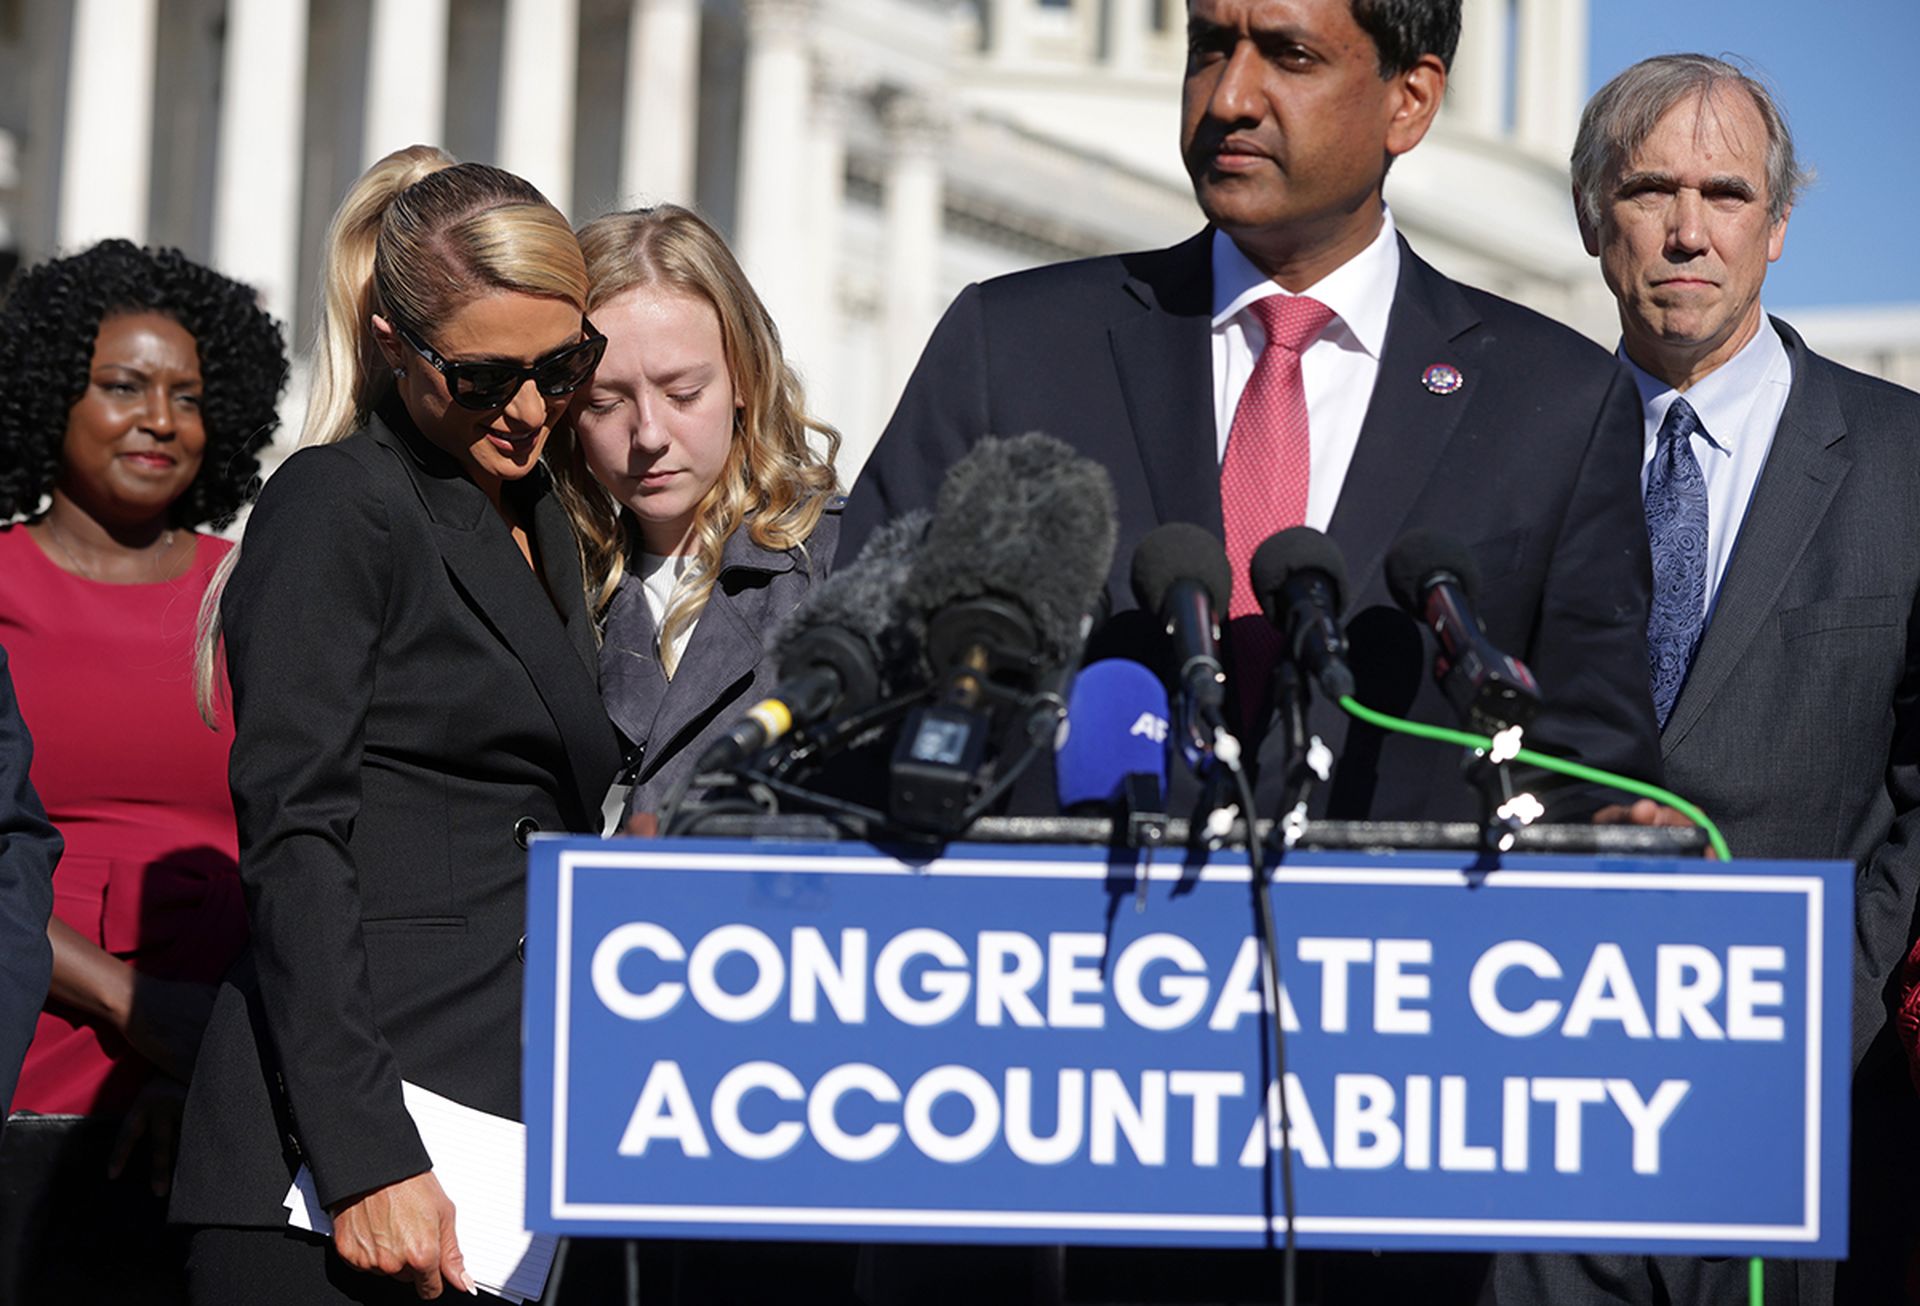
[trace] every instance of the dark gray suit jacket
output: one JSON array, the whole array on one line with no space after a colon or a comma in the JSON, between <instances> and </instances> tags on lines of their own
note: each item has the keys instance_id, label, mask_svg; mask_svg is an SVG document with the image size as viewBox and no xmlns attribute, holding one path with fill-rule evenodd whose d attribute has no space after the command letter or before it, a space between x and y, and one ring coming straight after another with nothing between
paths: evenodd
<instances>
[{"instance_id":1,"label":"dark gray suit jacket","mask_svg":"<svg viewBox=\"0 0 1920 1306\"><path fill-rule=\"evenodd\" d=\"M1549 701L1530 738L1536 747L1640 778L1658 780L1658 743L1647 680L1645 626L1650 580L1647 539L1637 493L1642 440L1633 381L1605 351L1539 314L1441 276L1401 241L1401 268L1376 384L1328 533L1346 555L1352 662L1363 704L1440 725L1456 721L1430 674L1435 642L1392 604L1382 560L1399 535L1416 527L1449 532L1474 550L1483 580L1479 611L1495 644L1529 662ZM1096 636L1088 656L1129 656L1154 666L1164 644L1133 609L1129 580L1132 551L1156 524L1184 520L1223 536L1211 362L1211 229L1175 247L1053 265L968 287L938 325L877 448L852 490L840 553L849 557L881 521L932 502L945 471L983 435L1045 430L1109 469L1117 495L1120 530L1108 588L1116 618ZM1311 725L1340 758L1321 810L1337 817L1474 819L1477 799L1456 777L1457 752L1355 723L1321 701ZM1276 731L1262 750L1262 809L1277 800ZM1433 393L1422 380L1434 363L1457 367L1465 383L1454 393Z\"/></svg>"},{"instance_id":2,"label":"dark gray suit jacket","mask_svg":"<svg viewBox=\"0 0 1920 1306\"><path fill-rule=\"evenodd\" d=\"M47 996L52 958L46 932L53 902L52 875L63 846L30 782L32 743L18 709L4 648L0 648L0 1114L11 1100L26 1051Z\"/></svg>"},{"instance_id":3,"label":"dark gray suit jacket","mask_svg":"<svg viewBox=\"0 0 1920 1306\"><path fill-rule=\"evenodd\" d=\"M1661 739L1669 788L1700 805L1721 827L1736 857L1849 859L1858 864L1854 1064L1887 1025L1886 990L1907 950L1920 880L1920 395L1841 367L1811 352L1789 325L1773 320L1792 360L1793 385L1696 657Z\"/></svg>"},{"instance_id":4,"label":"dark gray suit jacket","mask_svg":"<svg viewBox=\"0 0 1920 1306\"><path fill-rule=\"evenodd\" d=\"M1899 1299L1915 1110L1901 1057L1892 1045L1888 1002L1912 931L1920 862L1920 510L1920 397L1814 355L1790 326L1774 320L1792 365L1792 387L1691 670L1661 738L1668 787L1701 806L1719 824L1736 858L1845 859L1856 863L1850 1254L1839 1300L1877 1303ZM1745 1301L1748 1272L1744 1261L1672 1257L1500 1256L1486 1304ZM1832 1262L1769 1261L1765 1298L1814 1306L1834 1300Z\"/></svg>"},{"instance_id":5,"label":"dark gray suit jacket","mask_svg":"<svg viewBox=\"0 0 1920 1306\"><path fill-rule=\"evenodd\" d=\"M533 574L483 492L396 410L339 443L297 451L264 488L221 605L236 721L230 771L253 945L219 995L191 1084L171 1216L185 1223L282 1226L289 1165L305 1159L326 1205L427 1170L427 1158L401 1099L402 1078L492 1114L518 1115L526 833L593 830L620 752L597 691L596 652L573 536L542 470L508 489L528 516L544 579Z\"/></svg>"},{"instance_id":6,"label":"dark gray suit jacket","mask_svg":"<svg viewBox=\"0 0 1920 1306\"><path fill-rule=\"evenodd\" d=\"M766 642L811 588L829 574L839 534L842 499L834 498L803 548L769 550L754 543L745 527L734 530L723 551L719 576L671 681L663 674L655 650L655 625L637 577L627 576L606 612L600 660L601 687L611 718L633 745L626 764L634 770L630 811L655 814L684 772L697 764L702 753L736 723L743 710L775 687L775 667Z\"/></svg>"}]
</instances>

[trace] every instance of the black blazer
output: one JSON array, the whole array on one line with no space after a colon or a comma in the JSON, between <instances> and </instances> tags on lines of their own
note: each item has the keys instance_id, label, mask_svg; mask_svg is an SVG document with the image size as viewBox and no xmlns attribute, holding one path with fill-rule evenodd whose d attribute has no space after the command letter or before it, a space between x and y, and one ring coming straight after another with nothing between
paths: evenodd
<instances>
[{"instance_id":1,"label":"black blazer","mask_svg":"<svg viewBox=\"0 0 1920 1306\"><path fill-rule=\"evenodd\" d=\"M1857 862L1855 1064L1887 1025L1886 993L1912 938L1920 852L1920 395L1839 366L1811 352L1789 325L1773 320L1792 362L1792 387L1689 675L1661 738L1670 786L1701 805L1720 825L1736 857L1845 859Z\"/></svg>"},{"instance_id":2,"label":"black blazer","mask_svg":"<svg viewBox=\"0 0 1920 1306\"><path fill-rule=\"evenodd\" d=\"M1602 348L1538 314L1441 276L1402 243L1400 273L1378 379L1329 532L1347 558L1349 630L1360 701L1383 710L1451 726L1455 719L1429 674L1434 642L1391 604L1381 564L1394 540L1413 527L1446 531L1473 548L1483 580L1479 610L1494 642L1530 663L1550 703L1528 739L1536 746L1641 778L1658 778L1659 752L1647 681L1645 626L1651 572L1638 488L1642 433L1632 380ZM968 287L939 324L874 455L853 490L841 547L845 557L884 519L932 501L942 475L981 435L1046 430L1108 467L1118 496L1119 538L1108 587L1116 614L1133 607L1128 578L1134 547L1155 524L1188 520L1223 536L1211 361L1211 229L1173 248L1059 264ZM1331 816L1463 820L1477 815L1472 793L1451 779L1457 755L1440 746L1354 725L1336 708L1317 702L1311 723L1340 761L1318 807ZM1094 652L1159 660L1138 615ZM1451 395L1431 392L1422 377L1437 362L1456 366L1465 384ZM1262 809L1270 813L1277 794L1276 737L1263 752Z\"/></svg>"},{"instance_id":3,"label":"black blazer","mask_svg":"<svg viewBox=\"0 0 1920 1306\"><path fill-rule=\"evenodd\" d=\"M33 746L16 701L5 648L0 648L0 1119L17 1086L18 1074L48 992L52 957L46 933L53 902L52 875L63 848L63 841L49 821L29 778Z\"/></svg>"},{"instance_id":4,"label":"black blazer","mask_svg":"<svg viewBox=\"0 0 1920 1306\"><path fill-rule=\"evenodd\" d=\"M481 490L393 409L342 442L297 451L263 490L222 604L236 730L230 768L254 944L221 992L191 1086L172 1216L187 1223L281 1225L289 1167L304 1158L327 1205L428 1169L428 1160L401 1100L402 1078L491 1113L518 1115L525 838L532 830L597 830L600 801L618 765L618 744L597 692L595 643L570 527L542 472L510 488L528 513L543 577L535 577Z\"/></svg>"},{"instance_id":5,"label":"black blazer","mask_svg":"<svg viewBox=\"0 0 1920 1306\"><path fill-rule=\"evenodd\" d=\"M835 495L803 547L774 551L755 544L744 524L727 540L715 584L671 681L663 673L655 650L655 624L637 576L628 574L605 613L599 673L608 713L632 745L627 760L634 786L629 810L655 814L683 773L697 764L702 753L736 724L744 710L775 687L776 671L768 641L813 585L825 580L833 560L844 500Z\"/></svg>"}]
</instances>

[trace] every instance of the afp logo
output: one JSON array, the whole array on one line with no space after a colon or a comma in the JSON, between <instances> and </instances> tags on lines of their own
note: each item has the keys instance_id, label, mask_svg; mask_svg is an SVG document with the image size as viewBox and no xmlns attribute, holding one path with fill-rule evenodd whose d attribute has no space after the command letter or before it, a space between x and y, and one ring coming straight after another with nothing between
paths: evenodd
<instances>
[{"instance_id":1,"label":"afp logo","mask_svg":"<svg viewBox=\"0 0 1920 1306\"><path fill-rule=\"evenodd\" d=\"M1130 728L1128 734L1133 737L1144 737L1157 744L1165 743L1169 729L1169 723L1167 719L1150 712L1141 712Z\"/></svg>"}]
</instances>

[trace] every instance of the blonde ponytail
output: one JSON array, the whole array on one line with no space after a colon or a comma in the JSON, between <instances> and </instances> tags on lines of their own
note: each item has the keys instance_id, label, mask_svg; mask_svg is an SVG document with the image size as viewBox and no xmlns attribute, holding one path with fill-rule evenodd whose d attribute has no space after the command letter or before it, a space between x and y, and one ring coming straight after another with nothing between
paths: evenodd
<instances>
[{"instance_id":1,"label":"blonde ponytail","mask_svg":"<svg viewBox=\"0 0 1920 1306\"><path fill-rule=\"evenodd\" d=\"M383 223L395 200L419 179L456 165L453 157L438 147L416 144L382 158L355 182L331 221L326 236L322 278L323 310L312 353L312 377L301 444L335 443L362 424L390 387L392 381L374 342L368 321L375 311L374 268Z\"/></svg>"}]
</instances>

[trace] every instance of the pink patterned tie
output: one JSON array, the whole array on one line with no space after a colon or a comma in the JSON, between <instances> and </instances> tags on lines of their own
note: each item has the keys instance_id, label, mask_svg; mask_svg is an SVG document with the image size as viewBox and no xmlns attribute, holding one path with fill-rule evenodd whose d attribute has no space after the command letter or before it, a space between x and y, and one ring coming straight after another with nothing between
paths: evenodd
<instances>
[{"instance_id":1,"label":"pink patterned tie","mask_svg":"<svg viewBox=\"0 0 1920 1306\"><path fill-rule=\"evenodd\" d=\"M1262 614L1247 568L1257 546L1278 530L1305 523L1311 467L1308 409L1302 380L1301 354L1336 316L1330 308L1306 296L1273 295L1254 301L1248 308L1265 330L1267 341L1235 409L1221 473L1221 490L1226 546L1233 582L1227 636L1233 659L1241 731L1248 734L1265 720L1272 669L1280 649L1280 636Z\"/></svg>"}]
</instances>

